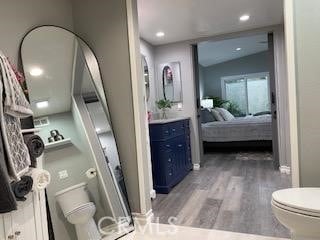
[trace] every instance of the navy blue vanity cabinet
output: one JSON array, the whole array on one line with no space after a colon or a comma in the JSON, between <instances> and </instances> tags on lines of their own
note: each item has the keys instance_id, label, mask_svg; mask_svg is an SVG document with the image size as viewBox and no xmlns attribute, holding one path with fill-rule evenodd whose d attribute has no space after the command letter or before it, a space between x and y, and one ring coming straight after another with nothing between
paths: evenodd
<instances>
[{"instance_id":1,"label":"navy blue vanity cabinet","mask_svg":"<svg viewBox=\"0 0 320 240\"><path fill-rule=\"evenodd\" d=\"M189 119L181 119L179 120L168 120L153 122L149 123L151 150L154 187L157 193L169 193L173 187L181 181L192 169L192 164L190 140L190 132Z\"/></svg>"}]
</instances>

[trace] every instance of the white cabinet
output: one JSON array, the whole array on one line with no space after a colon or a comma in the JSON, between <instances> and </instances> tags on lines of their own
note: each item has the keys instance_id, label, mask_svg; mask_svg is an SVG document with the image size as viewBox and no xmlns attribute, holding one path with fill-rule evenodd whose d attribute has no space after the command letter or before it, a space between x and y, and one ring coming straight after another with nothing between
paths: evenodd
<instances>
[{"instance_id":1,"label":"white cabinet","mask_svg":"<svg viewBox=\"0 0 320 240\"><path fill-rule=\"evenodd\" d=\"M29 193L26 197L28 199L24 202L18 202L18 210L10 213L0 215L0 240L48 240L45 206L45 198L44 191L40 192L41 193L33 192Z\"/></svg>"}]
</instances>

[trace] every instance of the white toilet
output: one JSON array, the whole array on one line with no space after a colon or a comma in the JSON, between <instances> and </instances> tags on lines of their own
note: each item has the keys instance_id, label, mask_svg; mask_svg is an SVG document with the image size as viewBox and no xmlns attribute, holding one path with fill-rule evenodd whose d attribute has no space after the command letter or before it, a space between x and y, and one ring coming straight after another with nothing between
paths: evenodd
<instances>
[{"instance_id":1,"label":"white toilet","mask_svg":"<svg viewBox=\"0 0 320 240\"><path fill-rule=\"evenodd\" d=\"M73 186L63 190L56 193L55 196L65 216L69 222L75 225L77 234L78 240L100 240L101 236L95 223L93 217L96 211L96 208L94 203L90 201L88 193L86 187L88 183L82 183Z\"/></svg>"},{"instance_id":2,"label":"white toilet","mask_svg":"<svg viewBox=\"0 0 320 240\"><path fill-rule=\"evenodd\" d=\"M273 193L272 198L272 208L275 215L278 220L286 227L291 230L293 240L320 240L320 188L292 188L277 191Z\"/></svg>"}]
</instances>

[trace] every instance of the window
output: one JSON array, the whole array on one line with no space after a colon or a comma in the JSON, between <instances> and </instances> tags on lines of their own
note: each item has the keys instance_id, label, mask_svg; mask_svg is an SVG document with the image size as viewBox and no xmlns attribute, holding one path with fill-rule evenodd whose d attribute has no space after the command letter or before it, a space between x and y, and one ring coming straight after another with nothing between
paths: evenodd
<instances>
[{"instance_id":1,"label":"window","mask_svg":"<svg viewBox=\"0 0 320 240\"><path fill-rule=\"evenodd\" d=\"M270 97L269 93L270 89L269 84L269 73L258 73L252 74L245 75L222 77L222 97L226 100L230 101L238 106L242 113L247 115L265 111L270 111Z\"/></svg>"}]
</instances>

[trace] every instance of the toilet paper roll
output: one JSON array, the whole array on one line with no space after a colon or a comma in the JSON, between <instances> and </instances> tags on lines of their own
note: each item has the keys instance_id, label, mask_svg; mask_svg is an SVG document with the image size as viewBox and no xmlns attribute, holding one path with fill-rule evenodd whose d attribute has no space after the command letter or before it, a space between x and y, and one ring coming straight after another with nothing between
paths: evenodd
<instances>
[{"instance_id":1,"label":"toilet paper roll","mask_svg":"<svg viewBox=\"0 0 320 240\"><path fill-rule=\"evenodd\" d=\"M31 176L33 180L33 190L35 191L39 191L44 189L49 185L51 180L51 176L49 172L43 169L39 169L33 168L31 172Z\"/></svg>"},{"instance_id":2,"label":"toilet paper roll","mask_svg":"<svg viewBox=\"0 0 320 240\"><path fill-rule=\"evenodd\" d=\"M86 173L87 178L90 179L95 178L97 176L97 172L95 168L91 168L87 170Z\"/></svg>"}]
</instances>

